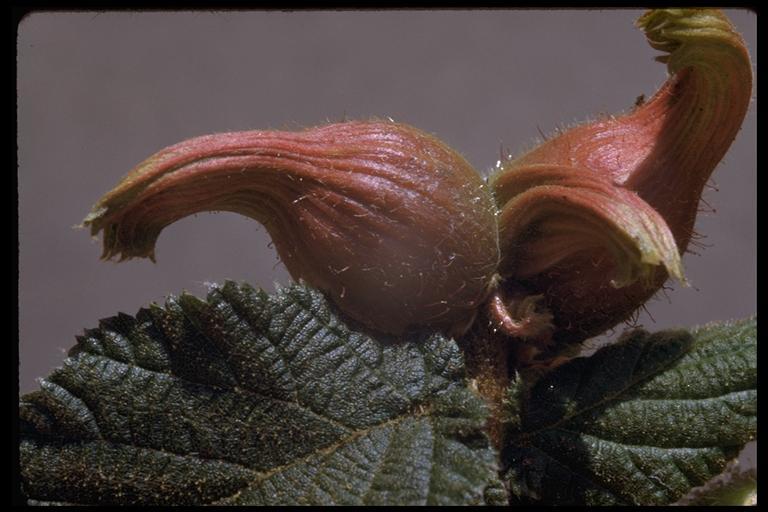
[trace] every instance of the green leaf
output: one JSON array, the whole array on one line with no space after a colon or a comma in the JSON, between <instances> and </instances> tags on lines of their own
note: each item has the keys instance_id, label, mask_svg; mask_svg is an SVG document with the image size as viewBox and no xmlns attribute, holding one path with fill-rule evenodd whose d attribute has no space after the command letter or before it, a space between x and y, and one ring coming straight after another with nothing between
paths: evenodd
<instances>
[{"instance_id":1,"label":"green leaf","mask_svg":"<svg viewBox=\"0 0 768 512\"><path fill-rule=\"evenodd\" d=\"M651 334L638 330L625 335L619 343L602 349L590 357L574 359L529 385L521 399L521 383L516 383L510 397L515 429L502 456L505 478L514 496L521 501L552 505L670 504L695 487L718 475L745 443L756 437L756 322L755 318L737 322L708 326L692 331L669 331Z\"/></svg>"},{"instance_id":2,"label":"green leaf","mask_svg":"<svg viewBox=\"0 0 768 512\"><path fill-rule=\"evenodd\" d=\"M302 286L285 287L274 296L229 282L211 290L205 302L188 295L169 298L164 307L153 305L133 317L123 314L101 321L98 328L84 332L62 366L41 383L41 389L21 398L21 456L23 491L30 502L105 504L438 504L497 503L501 497L496 458L483 429L487 412L484 402L465 386L462 355L453 341L437 335L423 335L406 342L385 344L345 327L319 293Z\"/></svg>"}]
</instances>

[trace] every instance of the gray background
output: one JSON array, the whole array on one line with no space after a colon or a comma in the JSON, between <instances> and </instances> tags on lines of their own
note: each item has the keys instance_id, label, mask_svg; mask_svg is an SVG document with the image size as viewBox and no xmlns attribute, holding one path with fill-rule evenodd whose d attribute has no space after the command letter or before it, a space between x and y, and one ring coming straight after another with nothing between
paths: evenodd
<instances>
[{"instance_id":1,"label":"gray background","mask_svg":"<svg viewBox=\"0 0 768 512\"><path fill-rule=\"evenodd\" d=\"M503 146L516 154L534 143L538 135L601 113L617 113L630 107L639 94L651 95L666 77L664 66L653 61L654 54L633 24L642 11L502 11L79 13L36 13L21 21L18 42L18 113L20 392L36 389L36 380L60 364L77 333L120 311L133 314L143 305L185 290L203 297L206 282L235 278L268 289L290 280L259 224L234 214L204 214L182 220L163 231L157 247L158 264L139 259L119 264L99 261L100 243L75 228L100 196L114 186L130 168L157 150L192 136L223 131L255 129L293 129L349 118L391 117L432 132L464 154L482 173L491 170ZM704 195L718 214L701 214L696 227L712 246L685 258L686 275L694 287L672 291L647 305L656 323L643 313L638 322L651 330L747 316L756 311L756 107L754 101L740 134L713 177L720 190ZM728 10L728 14L745 38L757 66L756 16L748 10Z\"/></svg>"}]
</instances>

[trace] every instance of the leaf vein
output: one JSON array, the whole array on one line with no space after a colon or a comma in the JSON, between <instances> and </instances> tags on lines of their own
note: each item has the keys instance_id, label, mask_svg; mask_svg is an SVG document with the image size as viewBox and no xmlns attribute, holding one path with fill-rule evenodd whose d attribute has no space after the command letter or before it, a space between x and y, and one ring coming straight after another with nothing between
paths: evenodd
<instances>
[{"instance_id":1,"label":"leaf vein","mask_svg":"<svg viewBox=\"0 0 768 512\"><path fill-rule=\"evenodd\" d=\"M297 407L310 414L314 418L318 418L331 424L342 430L349 430L350 427L332 418L327 417L300 403L295 402L263 394L255 390L241 387L235 388L224 388L227 391L246 394L255 398L269 402L285 404ZM220 387L206 383L188 380L174 374L170 374L147 368L118 361L104 355L88 354L89 357L103 359L110 363L116 364L127 367L158 375L165 378L170 377L179 381L208 389L208 390L217 392L223 389Z\"/></svg>"},{"instance_id":2,"label":"leaf vein","mask_svg":"<svg viewBox=\"0 0 768 512\"><path fill-rule=\"evenodd\" d=\"M686 354L682 351L677 357L667 360L664 364L657 367L654 372L633 379L637 362L640 358L639 355L633 366L631 377L626 380L625 385L618 389L613 394L608 394L603 398L592 403L579 410L573 412L569 414L567 413L550 425L545 425L537 429L521 433L510 441L515 444L518 444L518 440L525 439L545 430L557 428L573 419L593 410L611 403L622 398L624 394L634 386L643 381L648 380L673 364ZM645 340L643 350L650 344Z\"/></svg>"},{"instance_id":3,"label":"leaf vein","mask_svg":"<svg viewBox=\"0 0 768 512\"><path fill-rule=\"evenodd\" d=\"M307 463L311 458L326 456L333 453L364 436L368 434L375 429L382 428L389 426L396 426L401 422L409 418L417 417L423 415L429 414L430 410L427 408L422 412L415 410L392 418L388 420L375 425L356 431L351 432L347 437L341 439L335 443L318 449L290 462L270 469L262 472L252 470L255 474L254 480L250 482L230 496L220 498L219 501L230 501L236 499L245 490L251 488L256 484L264 482L274 475L281 474L298 465Z\"/></svg>"},{"instance_id":4,"label":"leaf vein","mask_svg":"<svg viewBox=\"0 0 768 512\"><path fill-rule=\"evenodd\" d=\"M382 372L380 367L370 365L364 358L359 356L354 349L345 346L348 351L352 352L361 363L365 366L383 382L386 382L398 397L408 402L412 401L404 394L402 389L389 379L384 372ZM316 321L324 326L331 332L337 336L344 339L348 338L350 333L346 332L342 329L323 318L301 301L296 301L296 303L303 311L309 315Z\"/></svg>"}]
</instances>

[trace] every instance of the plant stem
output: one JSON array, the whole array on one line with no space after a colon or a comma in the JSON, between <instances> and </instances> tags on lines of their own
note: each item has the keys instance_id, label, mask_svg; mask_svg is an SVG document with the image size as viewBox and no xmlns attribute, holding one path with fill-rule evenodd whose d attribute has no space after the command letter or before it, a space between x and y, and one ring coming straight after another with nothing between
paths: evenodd
<instances>
[{"instance_id":1,"label":"plant stem","mask_svg":"<svg viewBox=\"0 0 768 512\"><path fill-rule=\"evenodd\" d=\"M505 431L504 419L505 415L504 404L504 398L510 383L510 355L513 344L509 338L495 333L492 328L479 327L474 329L458 342L464 353L467 375L471 385L485 400L489 407L490 412L487 424L487 431L490 439L496 449L501 450L504 445ZM482 326L483 322L475 324Z\"/></svg>"}]
</instances>

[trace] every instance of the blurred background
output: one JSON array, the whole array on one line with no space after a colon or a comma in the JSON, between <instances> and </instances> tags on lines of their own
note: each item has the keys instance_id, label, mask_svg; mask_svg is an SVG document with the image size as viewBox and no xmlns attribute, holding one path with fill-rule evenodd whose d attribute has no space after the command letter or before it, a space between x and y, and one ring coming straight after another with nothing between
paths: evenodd
<instances>
[{"instance_id":1,"label":"blurred background","mask_svg":"<svg viewBox=\"0 0 768 512\"><path fill-rule=\"evenodd\" d=\"M254 129L294 129L343 120L390 117L433 133L463 154L480 172L488 173L503 149L516 155L559 127L631 108L638 95L651 96L667 75L634 23L642 10L478 10L474 11L226 12L37 12L23 19L18 31L18 141L20 392L36 390L36 380L60 365L78 333L119 312L134 314L143 305L183 291L204 297L207 282L244 281L268 290L290 281L261 225L231 213L203 214L177 222L162 233L157 246L157 263L136 259L119 264L100 261L100 241L92 240L87 231L75 229L94 203L137 163L161 148L193 136L217 132ZM740 133L710 182L719 190L707 190L705 200L717 213L701 213L696 225L707 246L683 259L690 288L672 290L649 303L637 322L650 330L744 317L756 313L756 104L754 100ZM746 10L727 10L727 14L744 37L757 67L756 14Z\"/></svg>"}]
</instances>

